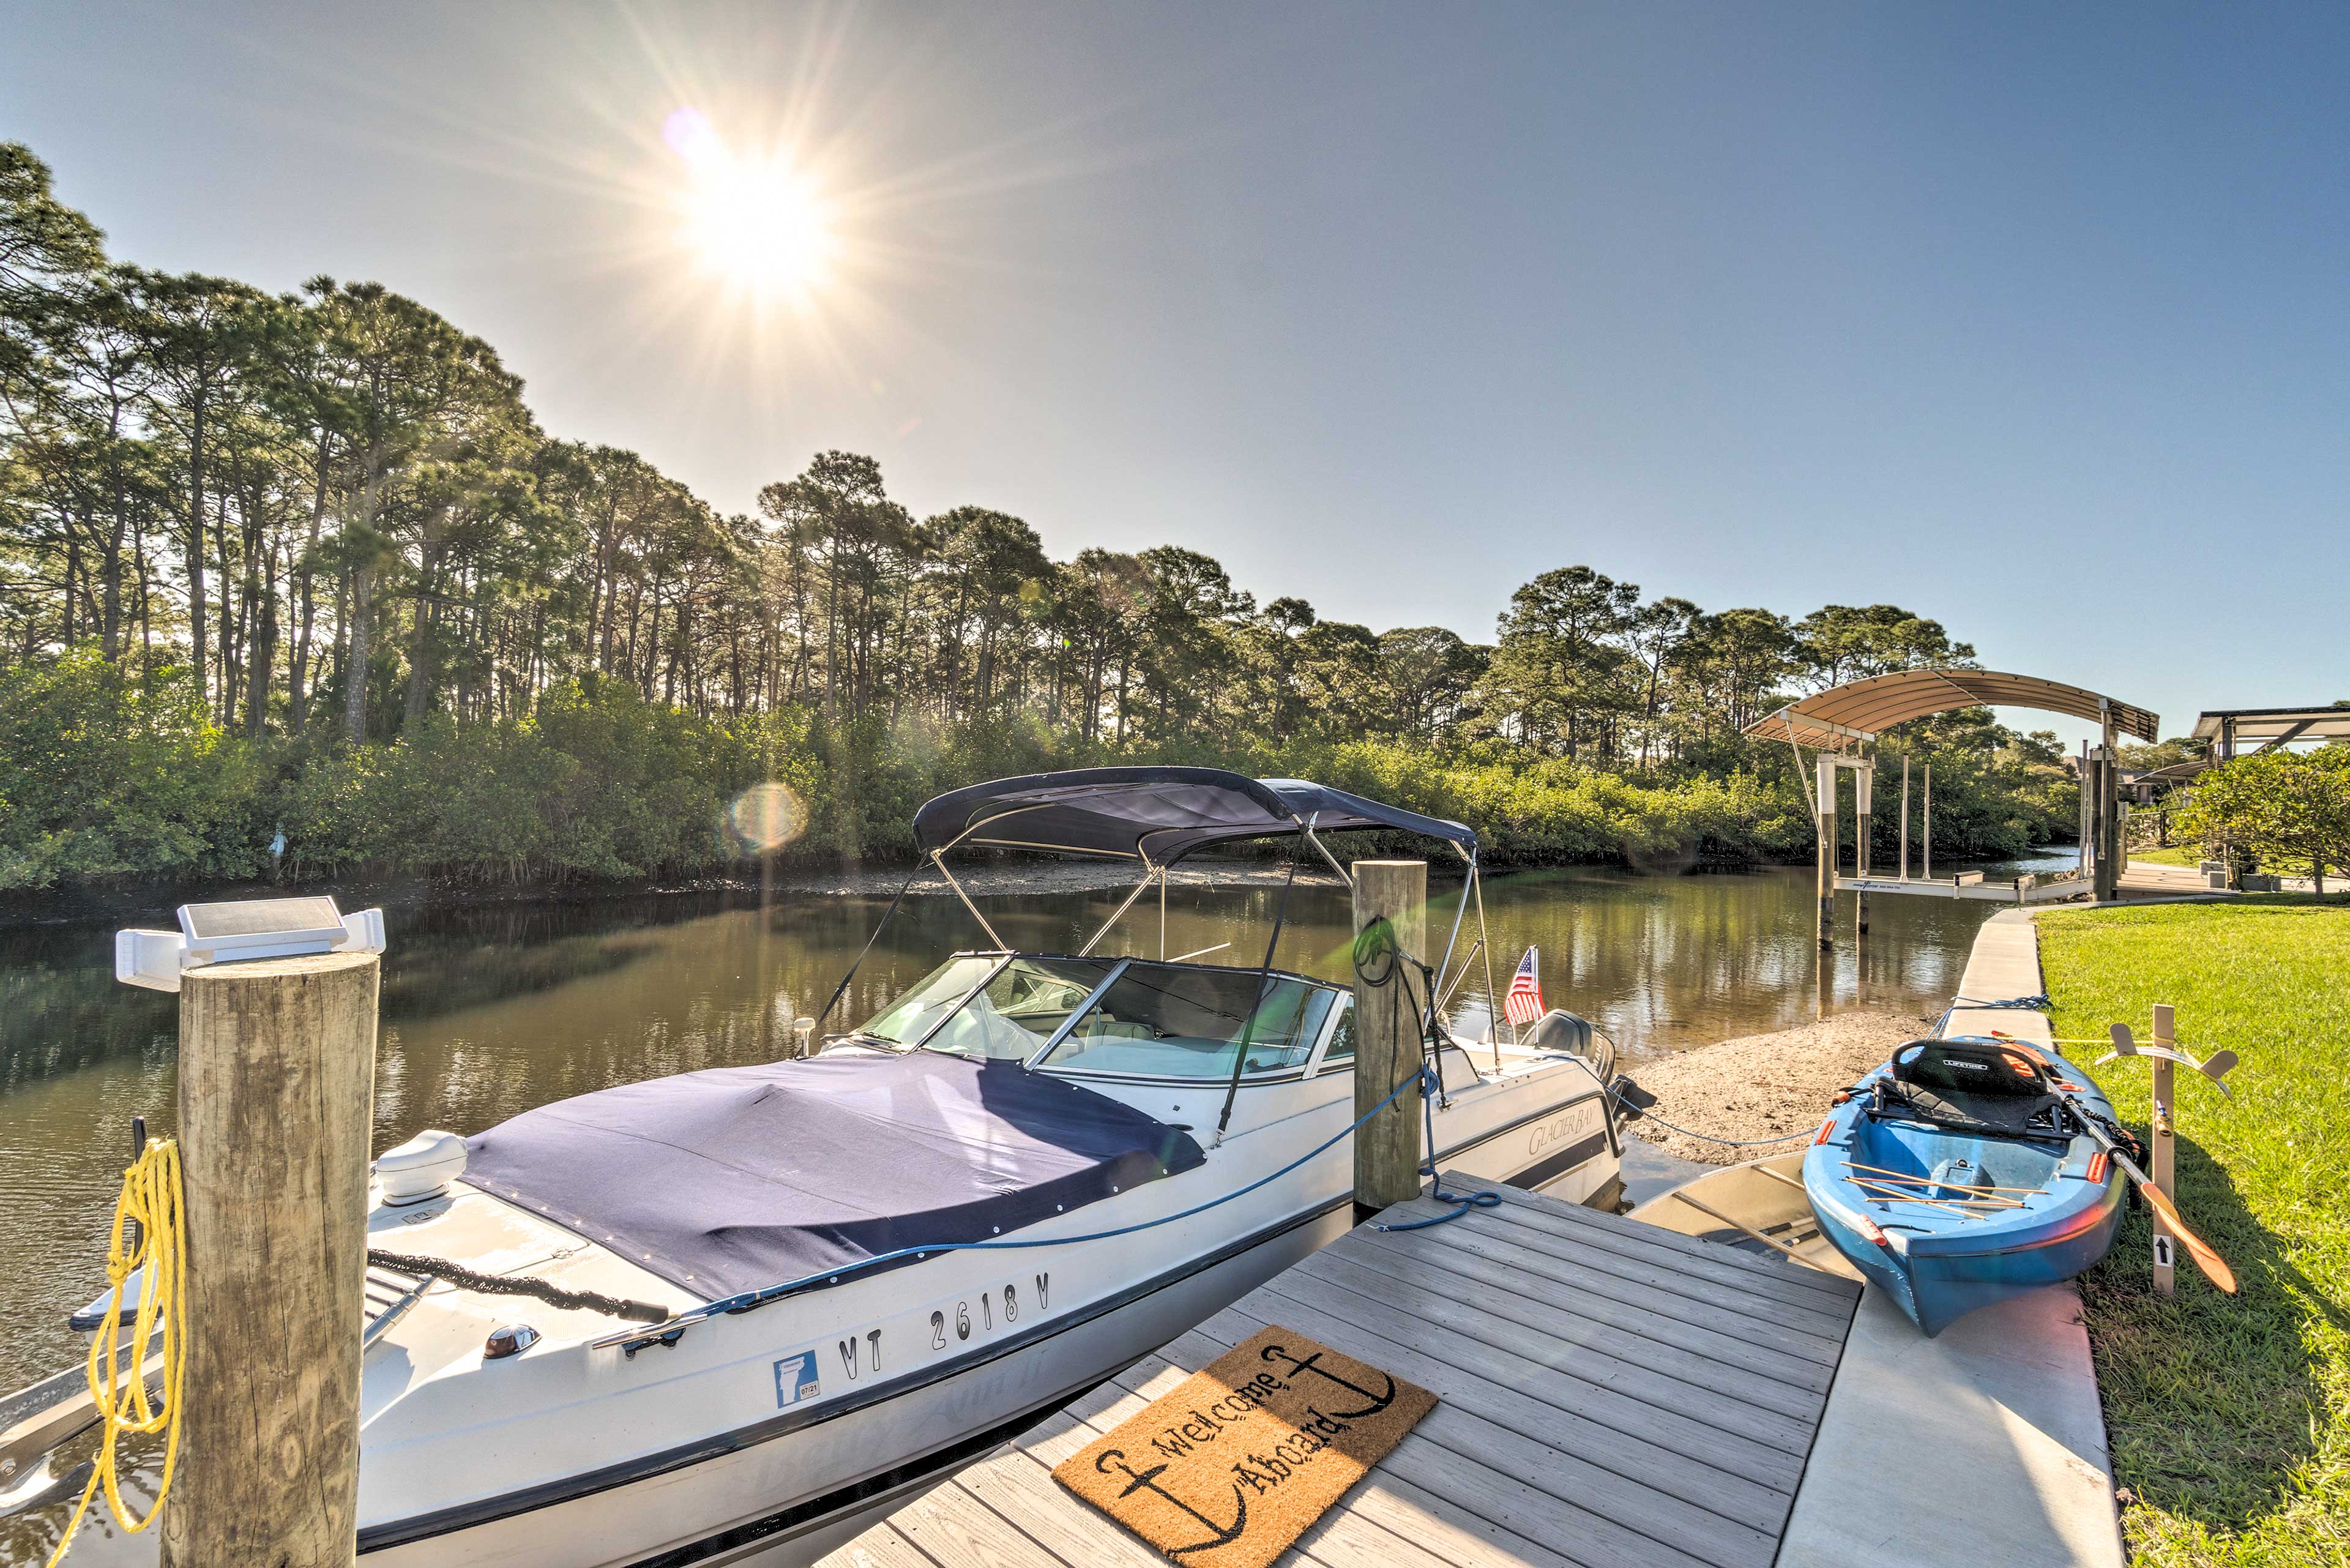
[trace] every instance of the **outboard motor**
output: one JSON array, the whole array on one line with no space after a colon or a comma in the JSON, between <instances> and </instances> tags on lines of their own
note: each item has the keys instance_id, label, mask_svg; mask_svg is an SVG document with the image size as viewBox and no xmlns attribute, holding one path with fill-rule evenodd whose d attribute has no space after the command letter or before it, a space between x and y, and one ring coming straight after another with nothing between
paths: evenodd
<instances>
[{"instance_id":1,"label":"outboard motor","mask_svg":"<svg viewBox=\"0 0 2350 1568\"><path fill-rule=\"evenodd\" d=\"M1638 1120L1645 1110L1658 1103L1656 1096L1639 1086L1629 1075L1616 1073L1617 1051L1614 1041L1580 1015L1560 1009L1552 1009L1533 1024L1528 1043L1539 1050L1578 1055L1588 1064L1598 1081L1607 1087L1611 1127Z\"/></svg>"},{"instance_id":2,"label":"outboard motor","mask_svg":"<svg viewBox=\"0 0 2350 1568\"><path fill-rule=\"evenodd\" d=\"M1616 1050L1613 1041L1581 1016L1561 1009L1551 1009L1533 1024L1527 1043L1537 1050L1577 1055L1585 1059L1603 1084L1607 1082L1615 1068Z\"/></svg>"}]
</instances>

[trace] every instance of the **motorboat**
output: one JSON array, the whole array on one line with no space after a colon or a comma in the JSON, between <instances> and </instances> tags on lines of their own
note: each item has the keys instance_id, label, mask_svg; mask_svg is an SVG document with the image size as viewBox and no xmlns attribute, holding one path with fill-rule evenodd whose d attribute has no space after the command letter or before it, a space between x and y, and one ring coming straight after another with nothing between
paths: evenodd
<instances>
[{"instance_id":1,"label":"motorboat","mask_svg":"<svg viewBox=\"0 0 2350 1568\"><path fill-rule=\"evenodd\" d=\"M1452 961L1469 910L1483 924L1475 836L1469 828L1313 784L1194 767L1078 770L995 781L932 799L915 817L915 836L983 935L868 1019L803 1057L623 1085L539 1107L469 1137L429 1131L379 1158L371 1196L358 1545L377 1568L568 1568L810 1562L958 1466L1184 1331L1353 1225L1350 1132L1357 1119L1352 988L1279 966L1280 919L1255 968L1166 957L1163 891L1170 868L1209 846L1288 837L1291 878L1310 853L1345 877L1326 834L1417 835L1457 852L1468 877L1444 945L1412 1000L1429 1039L1430 1167L1610 1203L1620 1184L1611 1047L1554 1050L1558 1028L1520 1044L1499 1023L1468 1044L1445 1033L1438 1003L1469 967ZM951 869L949 856L1014 848L1124 859L1139 880L1076 952L1018 952L1001 940ZM93 1519L71 1561L132 1561L153 1548ZM1158 944L1129 913L1153 887L1162 889ZM13 1404L20 1435L44 1419Z\"/></svg>"}]
</instances>

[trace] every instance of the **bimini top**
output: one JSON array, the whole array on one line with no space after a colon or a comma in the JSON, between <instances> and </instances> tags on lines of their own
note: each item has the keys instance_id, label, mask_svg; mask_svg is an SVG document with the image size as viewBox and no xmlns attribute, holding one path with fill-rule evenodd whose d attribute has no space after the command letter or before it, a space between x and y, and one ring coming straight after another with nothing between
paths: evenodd
<instances>
[{"instance_id":1,"label":"bimini top","mask_svg":"<svg viewBox=\"0 0 2350 1568\"><path fill-rule=\"evenodd\" d=\"M913 822L917 844L927 853L960 846L1023 848L1137 858L1162 867L1207 845L1297 833L1308 825L1317 831L1390 828L1442 839L1473 855L1477 836L1465 825L1394 807L1305 780L1255 779L1227 770L1178 766L1076 769L993 781L941 794L921 806Z\"/></svg>"},{"instance_id":2,"label":"bimini top","mask_svg":"<svg viewBox=\"0 0 2350 1568\"><path fill-rule=\"evenodd\" d=\"M2028 676L1970 669L1924 669L1891 673L1848 682L1806 697L1746 726L1746 733L1770 742L1783 739L1828 751L1873 741L1878 732L1901 722L1943 711L1976 706L2022 707L2062 713L2095 722L2110 715L2120 731L2151 742L2157 738L2158 717L2150 711L2080 688Z\"/></svg>"}]
</instances>

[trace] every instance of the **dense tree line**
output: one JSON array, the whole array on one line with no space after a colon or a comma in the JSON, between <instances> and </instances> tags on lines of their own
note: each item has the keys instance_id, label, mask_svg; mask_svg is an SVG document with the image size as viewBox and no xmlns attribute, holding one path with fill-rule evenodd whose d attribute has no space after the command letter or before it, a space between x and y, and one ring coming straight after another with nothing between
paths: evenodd
<instances>
[{"instance_id":1,"label":"dense tree line","mask_svg":"<svg viewBox=\"0 0 2350 1568\"><path fill-rule=\"evenodd\" d=\"M1384 630L1323 618L1300 597L1255 600L1213 558L1173 545L1054 560L1029 523L976 504L920 517L890 495L874 459L829 451L760 490L754 514L725 514L635 453L545 432L492 347L382 286L317 277L290 295L110 262L96 227L54 197L47 171L25 147L0 143L0 886L171 867L219 876L254 870L250 850L288 818L296 865L318 869L378 861L625 875L708 859L708 810L751 779L801 770L818 847L851 853L889 843L892 794L960 781L957 771L1170 754L1263 763L1352 747L1358 769L1387 754L1418 759L1389 787L1411 794L1441 766L1611 775L1619 789L1668 793L1742 773L1758 791L1742 828L1685 829L1720 848L1776 853L1774 821L1794 799L1783 760L1749 748L1740 728L1802 687L1972 656L1938 624L1893 607L1708 610L1573 566L1517 589L1489 647L1434 626ZM65 785L110 745L125 748L99 795L174 756L189 779L230 769L216 829L165 802L96 827L94 796ZM1942 725L1939 742L1993 765L2047 768L1978 717ZM1984 841L2012 848L2069 819L2043 801ZM499 762L533 784L484 815L476 771ZM688 826L618 839L623 819L667 811ZM172 851L191 832L213 851Z\"/></svg>"}]
</instances>

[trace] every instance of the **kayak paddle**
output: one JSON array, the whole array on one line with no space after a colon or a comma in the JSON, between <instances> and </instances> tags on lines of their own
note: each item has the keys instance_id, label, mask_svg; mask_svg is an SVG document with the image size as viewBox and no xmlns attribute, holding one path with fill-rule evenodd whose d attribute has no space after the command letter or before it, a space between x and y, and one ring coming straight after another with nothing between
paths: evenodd
<instances>
[{"instance_id":1,"label":"kayak paddle","mask_svg":"<svg viewBox=\"0 0 2350 1568\"><path fill-rule=\"evenodd\" d=\"M2122 1151L2116 1140L2094 1121L2083 1116L2080 1120L2094 1139L2103 1147L2112 1160L2132 1179L2204 1275L2225 1293L2234 1294L2239 1290L2234 1274L2223 1259L2187 1226L2172 1200Z\"/></svg>"}]
</instances>

